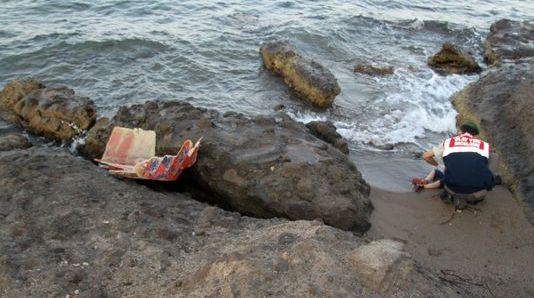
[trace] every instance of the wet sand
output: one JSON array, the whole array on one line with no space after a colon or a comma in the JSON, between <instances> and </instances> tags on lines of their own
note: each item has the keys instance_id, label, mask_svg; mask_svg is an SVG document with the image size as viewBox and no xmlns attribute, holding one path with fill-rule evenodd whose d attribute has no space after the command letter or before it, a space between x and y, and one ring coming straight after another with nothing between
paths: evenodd
<instances>
[{"instance_id":1,"label":"wet sand","mask_svg":"<svg viewBox=\"0 0 534 298\"><path fill-rule=\"evenodd\" d=\"M477 209L465 210L460 213L454 212L453 206L444 204L439 198L432 196L437 194L438 190L425 190L417 193L411 192L394 192L373 188L371 192L371 199L375 207L371 219L372 227L366 236L370 239L391 238L404 242L406 250L422 265L431 269L442 278L458 285L474 288L480 296L491 297L534 297L534 227L527 220L521 208L512 195L506 188L499 186L487 195L485 201L473 206ZM450 219L452 213L456 213L450 222L443 223Z\"/></svg>"}]
</instances>

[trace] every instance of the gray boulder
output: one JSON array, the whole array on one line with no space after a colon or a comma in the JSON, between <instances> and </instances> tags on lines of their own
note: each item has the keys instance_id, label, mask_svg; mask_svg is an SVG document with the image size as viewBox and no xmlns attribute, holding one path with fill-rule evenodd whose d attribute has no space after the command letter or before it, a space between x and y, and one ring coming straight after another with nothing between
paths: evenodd
<instances>
[{"instance_id":1,"label":"gray boulder","mask_svg":"<svg viewBox=\"0 0 534 298\"><path fill-rule=\"evenodd\" d=\"M345 154L349 154L348 142L336 131L336 127L331 122L327 121L312 121L306 124L306 125L313 135L325 141L326 142L331 144Z\"/></svg>"},{"instance_id":2,"label":"gray boulder","mask_svg":"<svg viewBox=\"0 0 534 298\"><path fill-rule=\"evenodd\" d=\"M9 133L11 134L4 135L0 135L0 151L5 151L17 149L25 149L31 147L32 145L26 137L19 133Z\"/></svg>"},{"instance_id":3,"label":"gray boulder","mask_svg":"<svg viewBox=\"0 0 534 298\"><path fill-rule=\"evenodd\" d=\"M282 219L255 219L208 206L179 193L158 193L138 183L115 179L89 162L58 148L34 147L26 150L0 152L0 188L0 288L3 297L227 297L289 297L300 296L337 297L464 297L472 295L468 283L454 285L418 266L397 241L383 240L367 244L353 234L312 221L289 222Z\"/></svg>"},{"instance_id":4,"label":"gray boulder","mask_svg":"<svg viewBox=\"0 0 534 298\"><path fill-rule=\"evenodd\" d=\"M259 50L266 68L283 77L285 83L295 90L300 96L315 106L321 108L326 108L330 106L336 97L341 91L336 79L330 71L320 64L313 60L303 57L297 53L293 46L285 41L276 41L263 44Z\"/></svg>"},{"instance_id":5,"label":"gray boulder","mask_svg":"<svg viewBox=\"0 0 534 298\"><path fill-rule=\"evenodd\" d=\"M465 118L473 120L478 123L481 129L481 136L493 145L493 150L499 153L501 164L498 171L503 177L505 183L510 185L516 196L528 204L531 209L529 219L534 224L534 154L534 120L534 102L532 96L534 92L534 58L528 58L509 63L504 63L498 67L490 69L483 74L479 80L469 85L460 92L453 96L453 103L459 113L459 121Z\"/></svg>"},{"instance_id":6,"label":"gray boulder","mask_svg":"<svg viewBox=\"0 0 534 298\"><path fill-rule=\"evenodd\" d=\"M286 217L292 219L320 219L328 224L342 229L363 232L369 228L368 218L373 206L368 198L370 188L352 162L335 148L310 134L306 127L283 114L271 118L262 116L251 118L235 113L220 114L214 111L196 108L186 103L172 102L149 102L145 104L120 109L112 120L102 119L89 131L84 147L79 149L87 157L100 157L113 126L138 127L155 131L157 136L157 154L175 154L186 138L196 139L203 137L197 164L192 168L195 181L205 190L217 197L219 201L244 214L259 217Z\"/></svg>"},{"instance_id":7,"label":"gray boulder","mask_svg":"<svg viewBox=\"0 0 534 298\"><path fill-rule=\"evenodd\" d=\"M32 133L56 140L69 140L92 126L96 119L95 107L93 103L89 98L76 96L72 89L65 87L60 87L46 88L41 82L30 79L22 79L9 82L0 93L0 114L6 121L14 123L23 127Z\"/></svg>"},{"instance_id":8,"label":"gray boulder","mask_svg":"<svg viewBox=\"0 0 534 298\"><path fill-rule=\"evenodd\" d=\"M444 43L440 51L428 59L428 65L440 73L447 74L464 74L477 73L481 71L481 68L471 55L464 49L459 46L448 43Z\"/></svg>"},{"instance_id":9,"label":"gray boulder","mask_svg":"<svg viewBox=\"0 0 534 298\"><path fill-rule=\"evenodd\" d=\"M484 54L485 60L488 65L492 65L502 60L512 60L534 56L534 21L513 21L506 19L502 19L491 25L490 32L485 41L484 45L485 49Z\"/></svg>"}]
</instances>

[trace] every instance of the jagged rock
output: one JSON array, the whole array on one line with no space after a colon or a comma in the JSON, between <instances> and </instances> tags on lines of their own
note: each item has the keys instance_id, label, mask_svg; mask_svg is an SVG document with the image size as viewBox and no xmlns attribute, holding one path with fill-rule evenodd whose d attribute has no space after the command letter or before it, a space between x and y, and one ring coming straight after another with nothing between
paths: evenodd
<instances>
[{"instance_id":1,"label":"jagged rock","mask_svg":"<svg viewBox=\"0 0 534 298\"><path fill-rule=\"evenodd\" d=\"M40 89L45 88L44 84L42 82L29 78L24 78L11 81L0 91L0 116L8 122L13 123L19 123L20 119L18 115L14 112L14 108L15 104L32 91Z\"/></svg>"},{"instance_id":2,"label":"jagged rock","mask_svg":"<svg viewBox=\"0 0 534 298\"><path fill-rule=\"evenodd\" d=\"M492 65L501 60L514 60L527 57L534 57L534 21L513 21L506 19L502 19L491 25L490 32L485 41L484 46L485 47L484 56L485 60L488 65Z\"/></svg>"},{"instance_id":3,"label":"jagged rock","mask_svg":"<svg viewBox=\"0 0 534 298\"><path fill-rule=\"evenodd\" d=\"M369 65L359 64L354 67L353 71L356 73L360 73L372 76L387 76L393 74L394 70L395 69L391 66L377 66Z\"/></svg>"},{"instance_id":4,"label":"jagged rock","mask_svg":"<svg viewBox=\"0 0 534 298\"><path fill-rule=\"evenodd\" d=\"M196 108L186 103L172 102L149 102L145 104L120 109L112 120L101 120L89 131L85 146L80 152L89 157L100 157L105 147L109 134L114 126L133 127L154 130L157 136L156 153L161 154L175 154L184 139L203 139L197 163L192 169L195 180L207 191L217 197L219 201L244 214L263 218L283 216L292 219L320 219L330 225L343 229L363 232L369 228L368 218L373 206L369 200L369 186L351 161L343 154L328 144L312 136L306 127L281 113L273 118L261 116L250 119L238 113L227 113L223 116L214 111Z\"/></svg>"},{"instance_id":5,"label":"jagged rock","mask_svg":"<svg viewBox=\"0 0 534 298\"><path fill-rule=\"evenodd\" d=\"M23 149L31 147L32 145L27 138L20 134L15 133L11 133L6 135L0 136L0 151L5 151L17 149Z\"/></svg>"},{"instance_id":6,"label":"jagged rock","mask_svg":"<svg viewBox=\"0 0 534 298\"><path fill-rule=\"evenodd\" d=\"M458 46L448 43L444 43L440 51L428 59L428 65L437 71L441 73L452 74L462 74L477 73L481 71L481 68L471 55L465 50Z\"/></svg>"},{"instance_id":7,"label":"jagged rock","mask_svg":"<svg viewBox=\"0 0 534 298\"><path fill-rule=\"evenodd\" d=\"M332 144L336 148L345 154L349 154L349 150L347 141L338 133L337 134L336 128L331 122L327 121L312 121L308 123L307 122L306 126L312 133L312 134L328 143Z\"/></svg>"},{"instance_id":8,"label":"jagged rock","mask_svg":"<svg viewBox=\"0 0 534 298\"><path fill-rule=\"evenodd\" d=\"M336 79L330 71L320 64L310 59L303 57L297 53L292 45L285 41L274 41L262 45L260 51L264 64L266 68L283 77L285 82L300 95L315 106L321 108L326 108L330 106L336 97L341 91Z\"/></svg>"},{"instance_id":9,"label":"jagged rock","mask_svg":"<svg viewBox=\"0 0 534 298\"><path fill-rule=\"evenodd\" d=\"M501 162L498 172L502 175L504 182L510 185L515 195L531 206L529 220L534 223L534 154L534 142L532 137L534 133L534 102L532 98L534 91L534 58L526 58L510 63L504 63L498 67L490 69L483 74L479 80L469 85L453 97L453 103L459 113L459 121L465 118L473 120L478 123L481 129L481 136L486 139L493 145L492 150L498 152Z\"/></svg>"},{"instance_id":10,"label":"jagged rock","mask_svg":"<svg viewBox=\"0 0 534 298\"><path fill-rule=\"evenodd\" d=\"M94 104L89 98L76 96L72 89L65 87L46 88L42 83L31 79L23 79L21 80L14 80L7 84L0 94L0 101L3 111L2 116L5 116L5 120L21 126L35 134L44 136L56 140L68 140L92 126L96 119L96 114Z\"/></svg>"},{"instance_id":11,"label":"jagged rock","mask_svg":"<svg viewBox=\"0 0 534 298\"><path fill-rule=\"evenodd\" d=\"M281 219L255 219L208 206L179 193L159 193L134 182L115 179L88 161L73 156L59 148L34 147L26 150L0 152L0 187L0 283L3 297L64 297L68 294L86 297L202 297L240 296L245 297L299 297L306 296L329 297L460 297L473 296L469 290L446 282L415 264L410 268L390 261L408 258L403 251L389 249L386 244L380 249L369 249L376 244L366 244L351 233L324 225L317 221L288 221ZM391 268L378 284L370 284L365 277L372 268ZM358 255L369 255L372 259L359 261L363 266L354 263Z\"/></svg>"}]
</instances>

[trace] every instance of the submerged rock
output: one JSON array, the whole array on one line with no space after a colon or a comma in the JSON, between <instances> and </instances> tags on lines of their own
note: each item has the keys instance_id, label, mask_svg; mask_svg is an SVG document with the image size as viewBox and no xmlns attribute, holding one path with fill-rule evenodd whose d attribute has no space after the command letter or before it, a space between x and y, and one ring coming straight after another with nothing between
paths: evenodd
<instances>
[{"instance_id":1,"label":"submerged rock","mask_svg":"<svg viewBox=\"0 0 534 298\"><path fill-rule=\"evenodd\" d=\"M30 79L10 81L0 93L0 106L3 111L2 115L5 120L14 123L23 127L32 133L50 138L56 140L69 140L76 135L89 128L93 125L96 119L96 114L94 104L89 98L76 96L72 89L65 87L59 87L47 88L41 82Z\"/></svg>"},{"instance_id":2,"label":"submerged rock","mask_svg":"<svg viewBox=\"0 0 534 298\"><path fill-rule=\"evenodd\" d=\"M533 140L534 132L534 102L532 96L534 92L534 58L528 58L509 63L504 63L498 67L490 69L483 74L479 80L469 85L453 97L453 103L459 113L460 119L465 118L471 119L478 123L481 129L481 136L490 142L493 146L492 150L499 153L501 164L499 172L503 177L505 183L509 184L515 195L530 205L531 209L529 219L534 224L534 154L534 144Z\"/></svg>"},{"instance_id":3,"label":"submerged rock","mask_svg":"<svg viewBox=\"0 0 534 298\"><path fill-rule=\"evenodd\" d=\"M378 66L359 64L354 67L353 71L356 73L360 73L372 76L385 76L392 75L395 69L391 66Z\"/></svg>"},{"instance_id":4,"label":"submerged rock","mask_svg":"<svg viewBox=\"0 0 534 298\"><path fill-rule=\"evenodd\" d=\"M441 73L454 74L464 74L477 73L481 71L481 68L471 55L465 50L458 46L448 43L444 43L440 51L428 59L428 65L437 71Z\"/></svg>"},{"instance_id":5,"label":"submerged rock","mask_svg":"<svg viewBox=\"0 0 534 298\"><path fill-rule=\"evenodd\" d=\"M403 250L398 242L387 240L366 244L353 234L324 225L317 221L288 221L281 219L254 219L202 204L180 193L159 193L134 182L115 179L88 161L78 158L59 148L34 148L0 153L0 181L2 188L0 195L0 283L4 297L64 297L68 294L90 297L215 297L225 296L266 297L316 296L321 297L464 297L473 295L464 285L453 285L420 267Z\"/></svg>"},{"instance_id":6,"label":"submerged rock","mask_svg":"<svg viewBox=\"0 0 534 298\"><path fill-rule=\"evenodd\" d=\"M274 118L259 116L251 119L236 113L228 113L223 116L214 111L196 108L186 103L172 102L149 102L145 104L120 109L112 120L101 120L89 131L85 146L80 150L88 157L101 157L113 126L136 127L155 131L157 136L156 153L161 154L176 154L183 140L203 138L196 165L192 169L197 183L223 203L244 214L259 217L286 217L292 219L320 219L328 224L342 229L363 232L369 228L368 218L373 206L368 198L370 189L355 166L346 156L330 145L314 137L303 124L296 122L283 113Z\"/></svg>"},{"instance_id":7,"label":"submerged rock","mask_svg":"<svg viewBox=\"0 0 534 298\"><path fill-rule=\"evenodd\" d=\"M306 124L306 126L310 130L312 134L328 143L332 144L336 148L340 150L343 154L349 154L349 150L347 141L338 133L337 134L336 128L331 122L327 121L312 121Z\"/></svg>"},{"instance_id":8,"label":"submerged rock","mask_svg":"<svg viewBox=\"0 0 534 298\"><path fill-rule=\"evenodd\" d=\"M285 83L295 90L301 96L315 106L321 108L326 108L330 106L336 97L341 91L336 79L330 71L317 62L299 55L289 43L284 41L276 41L263 44L259 50L266 68L283 77Z\"/></svg>"},{"instance_id":9,"label":"submerged rock","mask_svg":"<svg viewBox=\"0 0 534 298\"><path fill-rule=\"evenodd\" d=\"M491 25L490 32L485 41L484 45L485 49L484 54L484 58L488 65L492 65L501 60L514 60L527 57L534 57L534 21L513 21L506 19L502 19Z\"/></svg>"}]
</instances>

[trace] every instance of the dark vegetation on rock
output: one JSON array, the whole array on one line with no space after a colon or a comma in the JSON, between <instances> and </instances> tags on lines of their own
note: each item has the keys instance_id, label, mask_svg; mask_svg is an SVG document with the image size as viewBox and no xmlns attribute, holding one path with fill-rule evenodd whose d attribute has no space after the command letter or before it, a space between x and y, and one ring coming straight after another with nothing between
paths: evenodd
<instances>
[{"instance_id":1,"label":"dark vegetation on rock","mask_svg":"<svg viewBox=\"0 0 534 298\"><path fill-rule=\"evenodd\" d=\"M428 59L428 65L438 72L442 74L464 74L477 73L481 71L481 68L471 55L464 49L458 46L448 43L444 43L440 51Z\"/></svg>"},{"instance_id":2,"label":"dark vegetation on rock","mask_svg":"<svg viewBox=\"0 0 534 298\"><path fill-rule=\"evenodd\" d=\"M79 150L86 156L92 158L101 156L113 126L136 127L155 131L157 136L156 154L175 154L185 139L190 138L194 140L203 137L197 164L192 168L193 180L204 190L211 194L218 204L227 206L244 214L257 217L284 217L292 219L320 219L328 224L342 229L363 232L369 228L368 218L373 206L368 198L370 189L355 166L346 156L330 145L312 135L306 127L283 114L272 117L258 116L251 119L236 113L220 114L211 110L196 108L187 103L173 102L148 102L143 105L121 108L113 119L100 119L89 132L84 147Z\"/></svg>"},{"instance_id":3,"label":"dark vegetation on rock","mask_svg":"<svg viewBox=\"0 0 534 298\"><path fill-rule=\"evenodd\" d=\"M502 60L514 60L529 57L534 57L534 21L512 21L507 19L503 19L491 25L490 32L485 41L484 46L485 47L484 56L485 60L488 65L492 65Z\"/></svg>"},{"instance_id":4,"label":"dark vegetation on rock","mask_svg":"<svg viewBox=\"0 0 534 298\"><path fill-rule=\"evenodd\" d=\"M330 71L316 61L304 57L297 53L293 46L285 41L276 41L266 43L261 46L260 51L265 67L283 78L285 83L295 90L302 98L319 108L326 108L332 105L335 98L341 91L336 79Z\"/></svg>"},{"instance_id":5,"label":"dark vegetation on rock","mask_svg":"<svg viewBox=\"0 0 534 298\"><path fill-rule=\"evenodd\" d=\"M373 76L385 76L392 75L395 69L391 66L376 66L363 64L359 64L355 66L353 70L355 73L359 73L368 75Z\"/></svg>"}]
</instances>

